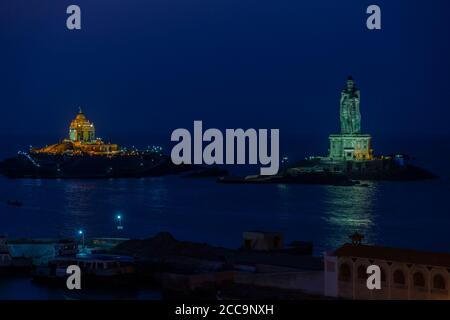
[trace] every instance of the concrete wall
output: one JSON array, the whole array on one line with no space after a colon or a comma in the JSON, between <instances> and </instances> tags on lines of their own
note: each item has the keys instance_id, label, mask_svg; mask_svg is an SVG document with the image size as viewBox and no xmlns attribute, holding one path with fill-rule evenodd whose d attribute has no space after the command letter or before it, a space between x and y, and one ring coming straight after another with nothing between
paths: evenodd
<instances>
[{"instance_id":1,"label":"concrete wall","mask_svg":"<svg viewBox=\"0 0 450 320\"><path fill-rule=\"evenodd\" d=\"M249 284L257 286L296 290L302 291L306 293L323 295L324 281L324 271L298 271L292 272L261 273L246 273L240 272L235 274L234 282L241 284Z\"/></svg>"},{"instance_id":2,"label":"concrete wall","mask_svg":"<svg viewBox=\"0 0 450 320\"><path fill-rule=\"evenodd\" d=\"M243 248L254 250L261 250L265 251L282 249L284 246L284 239L282 234L276 233L252 232L244 232L243 235L243 245L242 243Z\"/></svg>"},{"instance_id":3,"label":"concrete wall","mask_svg":"<svg viewBox=\"0 0 450 320\"><path fill-rule=\"evenodd\" d=\"M338 297L338 261L337 257L325 254L324 259L324 295L328 297Z\"/></svg>"},{"instance_id":4,"label":"concrete wall","mask_svg":"<svg viewBox=\"0 0 450 320\"><path fill-rule=\"evenodd\" d=\"M161 282L163 288L178 291L183 291L188 292L193 290L202 289L214 289L221 286L221 285L233 283L234 276L234 272L230 271L226 271L224 272L219 272L196 274L187 274L163 273L157 276L159 281Z\"/></svg>"}]
</instances>

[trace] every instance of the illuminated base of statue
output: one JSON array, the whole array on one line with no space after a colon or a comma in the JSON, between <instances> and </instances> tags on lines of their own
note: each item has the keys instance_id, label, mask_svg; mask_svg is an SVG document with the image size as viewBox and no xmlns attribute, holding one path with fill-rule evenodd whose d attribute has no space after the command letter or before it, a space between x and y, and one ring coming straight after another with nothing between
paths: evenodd
<instances>
[{"instance_id":1,"label":"illuminated base of statue","mask_svg":"<svg viewBox=\"0 0 450 320\"><path fill-rule=\"evenodd\" d=\"M333 134L328 137L330 142L329 157L328 155L329 160L372 160L373 156L372 155L373 151L371 148L371 136L367 134Z\"/></svg>"}]
</instances>

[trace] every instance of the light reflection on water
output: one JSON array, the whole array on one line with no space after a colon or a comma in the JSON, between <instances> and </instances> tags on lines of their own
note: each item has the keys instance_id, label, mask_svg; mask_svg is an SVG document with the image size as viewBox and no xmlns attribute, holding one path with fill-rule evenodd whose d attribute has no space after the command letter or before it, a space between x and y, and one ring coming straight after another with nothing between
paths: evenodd
<instances>
[{"instance_id":1,"label":"light reflection on water","mask_svg":"<svg viewBox=\"0 0 450 320\"><path fill-rule=\"evenodd\" d=\"M68 237L73 236L76 230L87 228L91 230L91 234L97 230L102 230L102 225L109 225L113 221L115 216L120 213L123 217L125 225L127 223L127 219L141 215L145 219L145 215L149 215L148 220L154 228L160 229L164 228L163 218L166 211L170 209L171 204L168 195L169 191L164 178L153 178L149 179L121 179L99 180L66 180L61 183L62 193L62 214L60 235ZM103 222L98 218L102 216Z\"/></svg>"},{"instance_id":2,"label":"light reflection on water","mask_svg":"<svg viewBox=\"0 0 450 320\"><path fill-rule=\"evenodd\" d=\"M75 230L84 229L91 216L95 214L92 209L90 211L89 207L92 202L104 201L104 199L95 199L95 187L90 181L86 180L87 181L76 181L76 183L72 183L69 181L61 184L63 192L63 199L64 197L62 216L63 214L61 234L69 236L75 234Z\"/></svg>"},{"instance_id":3,"label":"light reflection on water","mask_svg":"<svg viewBox=\"0 0 450 320\"><path fill-rule=\"evenodd\" d=\"M369 187L346 187L307 185L238 185L218 184L212 179L185 179L175 176L140 179L83 180L11 180L0 177L0 234L8 234L11 238L64 237L76 236L77 229L84 229L87 237L116 237L145 238L163 231L170 232L179 239L208 243L233 248L241 246L242 232L252 230L283 231L287 242L295 240L313 241L316 255L326 250L331 250L349 241L348 236L355 231L364 233L366 242L375 244L448 251L450 218L447 198L450 191L449 179L403 183L385 182L371 183ZM20 209L6 205L7 199L19 199L25 204ZM124 230L118 232L115 217L120 212L123 217Z\"/></svg>"},{"instance_id":4,"label":"light reflection on water","mask_svg":"<svg viewBox=\"0 0 450 320\"><path fill-rule=\"evenodd\" d=\"M276 185L277 193L281 201L280 202L281 206L280 207L279 219L283 221L288 222L291 216L292 212L290 209L290 204L292 196L290 185L286 184L278 184L280 185Z\"/></svg>"},{"instance_id":5,"label":"light reflection on water","mask_svg":"<svg viewBox=\"0 0 450 320\"><path fill-rule=\"evenodd\" d=\"M373 229L376 224L377 215L374 211L374 203L376 196L378 187L375 182L366 187L359 186L347 187L324 186L325 192L323 201L324 207L322 218L324 222L324 236L323 240L325 247L332 248L336 248L344 243L349 242L349 235L357 232L365 236L364 241L367 243L376 243L376 234Z\"/></svg>"}]
</instances>

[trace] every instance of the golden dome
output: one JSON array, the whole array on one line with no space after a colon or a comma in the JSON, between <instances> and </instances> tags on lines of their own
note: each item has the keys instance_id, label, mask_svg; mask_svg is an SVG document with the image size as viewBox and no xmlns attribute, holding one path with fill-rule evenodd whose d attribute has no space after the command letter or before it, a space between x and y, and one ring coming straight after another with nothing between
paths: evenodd
<instances>
[{"instance_id":1,"label":"golden dome","mask_svg":"<svg viewBox=\"0 0 450 320\"><path fill-rule=\"evenodd\" d=\"M91 122L87 119L82 111L81 107L79 110L79 112L76 117L71 123L70 127L73 128L84 126L89 127L87 126L92 126Z\"/></svg>"},{"instance_id":2,"label":"golden dome","mask_svg":"<svg viewBox=\"0 0 450 320\"><path fill-rule=\"evenodd\" d=\"M78 113L75 119L75 120L80 121L85 121L86 119L85 115L84 114L80 112L81 113Z\"/></svg>"}]
</instances>

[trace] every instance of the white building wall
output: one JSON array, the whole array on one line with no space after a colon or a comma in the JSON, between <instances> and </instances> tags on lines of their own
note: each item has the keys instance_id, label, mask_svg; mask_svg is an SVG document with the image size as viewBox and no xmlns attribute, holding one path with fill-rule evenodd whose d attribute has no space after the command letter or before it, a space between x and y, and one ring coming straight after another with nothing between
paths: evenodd
<instances>
[{"instance_id":1,"label":"white building wall","mask_svg":"<svg viewBox=\"0 0 450 320\"><path fill-rule=\"evenodd\" d=\"M325 253L324 258L324 295L328 297L338 297L338 262L337 257Z\"/></svg>"}]
</instances>

